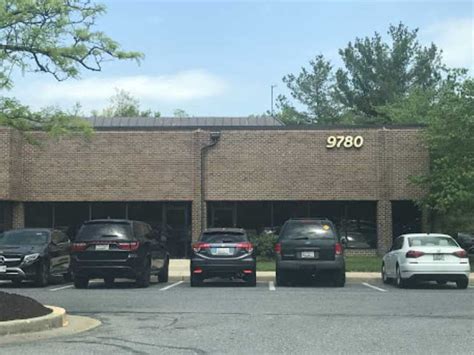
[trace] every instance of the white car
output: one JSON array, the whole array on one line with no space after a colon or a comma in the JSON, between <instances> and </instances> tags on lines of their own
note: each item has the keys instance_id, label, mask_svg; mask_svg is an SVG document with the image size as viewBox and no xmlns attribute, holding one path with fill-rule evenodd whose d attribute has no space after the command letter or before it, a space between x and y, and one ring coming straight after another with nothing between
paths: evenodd
<instances>
[{"instance_id":1,"label":"white car","mask_svg":"<svg viewBox=\"0 0 474 355\"><path fill-rule=\"evenodd\" d=\"M401 235L394 240L392 247L383 258L381 274L383 282L388 283L394 280L397 286L401 288L406 287L412 281L436 281L440 284L444 284L450 281L456 282L458 288L464 289L468 287L469 279L470 267L468 255L466 251L460 247L454 239L448 235L442 234L433 234L419 233Z\"/></svg>"}]
</instances>

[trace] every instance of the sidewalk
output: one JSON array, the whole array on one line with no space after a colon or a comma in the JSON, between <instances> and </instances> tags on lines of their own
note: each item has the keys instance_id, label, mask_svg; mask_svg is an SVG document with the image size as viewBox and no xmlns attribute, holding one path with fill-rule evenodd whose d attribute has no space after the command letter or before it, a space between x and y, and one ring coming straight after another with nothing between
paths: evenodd
<instances>
[{"instance_id":1,"label":"sidewalk","mask_svg":"<svg viewBox=\"0 0 474 355\"><path fill-rule=\"evenodd\" d=\"M186 259L171 259L170 262L169 277L170 281L188 281L190 273L190 260ZM371 281L380 280L380 272L346 272L346 280L349 282L367 282ZM274 281L275 277L275 272L271 271L257 271L257 281ZM470 278L470 283L473 284L474 282L474 273L471 273Z\"/></svg>"}]
</instances>

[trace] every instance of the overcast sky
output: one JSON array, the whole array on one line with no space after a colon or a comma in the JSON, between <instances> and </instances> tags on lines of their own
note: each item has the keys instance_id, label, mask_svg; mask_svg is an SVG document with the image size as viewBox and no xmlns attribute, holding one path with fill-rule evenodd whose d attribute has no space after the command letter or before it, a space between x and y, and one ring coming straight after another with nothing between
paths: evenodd
<instances>
[{"instance_id":1,"label":"overcast sky","mask_svg":"<svg viewBox=\"0 0 474 355\"><path fill-rule=\"evenodd\" d=\"M181 108L195 116L236 116L262 113L270 108L270 84L277 84L275 94L287 92L280 78L289 73L296 73L316 55L322 53L336 65L340 64L336 51L358 36L372 35L376 31L385 34L389 24L396 24L401 21L412 28L420 28L420 39L425 43L433 42L443 49L445 62L451 66L474 68L473 58L474 44L473 5L471 1L300 1L167 1L115 1L102 1L109 8L107 14L99 19L99 28L116 40L126 49L142 51L146 57L141 66L131 62L108 62L101 73L83 73L81 79L58 83L44 74L15 74L15 87L10 93L35 108L50 105L70 106L79 101L86 112L104 107L116 88L127 90L140 99L143 107L161 111L164 116L172 115L174 109Z\"/></svg>"}]
</instances>

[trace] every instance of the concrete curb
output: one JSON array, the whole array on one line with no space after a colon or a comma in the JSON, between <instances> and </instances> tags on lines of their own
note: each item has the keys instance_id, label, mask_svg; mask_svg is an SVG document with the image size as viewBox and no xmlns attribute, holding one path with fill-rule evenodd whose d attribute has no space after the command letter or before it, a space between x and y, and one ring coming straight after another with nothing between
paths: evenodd
<instances>
[{"instance_id":1,"label":"concrete curb","mask_svg":"<svg viewBox=\"0 0 474 355\"><path fill-rule=\"evenodd\" d=\"M63 327L67 325L66 317L66 313L65 309L59 307L49 306L44 306L52 310L52 312L44 316L26 319L14 320L10 321L0 322L0 336L16 334L21 333L26 333L42 331L51 329L55 328L59 328Z\"/></svg>"}]
</instances>

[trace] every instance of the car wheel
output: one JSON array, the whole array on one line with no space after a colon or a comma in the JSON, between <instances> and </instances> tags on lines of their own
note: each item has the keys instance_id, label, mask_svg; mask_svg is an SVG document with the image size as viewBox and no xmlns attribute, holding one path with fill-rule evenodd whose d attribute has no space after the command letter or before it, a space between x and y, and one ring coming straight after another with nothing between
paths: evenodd
<instances>
[{"instance_id":1,"label":"car wheel","mask_svg":"<svg viewBox=\"0 0 474 355\"><path fill-rule=\"evenodd\" d=\"M338 271L337 271L335 275L334 282L334 286L337 287L344 287L345 285L346 278L345 277L345 269L342 270Z\"/></svg>"},{"instance_id":2,"label":"car wheel","mask_svg":"<svg viewBox=\"0 0 474 355\"><path fill-rule=\"evenodd\" d=\"M141 288L145 288L149 286L150 282L151 270L151 264L150 259L147 259L145 268L144 269L139 275L136 280L136 283L137 287Z\"/></svg>"},{"instance_id":3,"label":"car wheel","mask_svg":"<svg viewBox=\"0 0 474 355\"><path fill-rule=\"evenodd\" d=\"M288 275L286 272L277 269L276 272L276 285L279 286L288 286L289 284L289 280Z\"/></svg>"},{"instance_id":4,"label":"car wheel","mask_svg":"<svg viewBox=\"0 0 474 355\"><path fill-rule=\"evenodd\" d=\"M87 277L74 276L74 284L75 288L80 289L86 289L88 286L89 282L89 278Z\"/></svg>"},{"instance_id":5,"label":"car wheel","mask_svg":"<svg viewBox=\"0 0 474 355\"><path fill-rule=\"evenodd\" d=\"M201 277L197 275L191 275L190 282L191 287L197 287L202 285L203 281Z\"/></svg>"},{"instance_id":6,"label":"car wheel","mask_svg":"<svg viewBox=\"0 0 474 355\"><path fill-rule=\"evenodd\" d=\"M39 263L37 269L37 273L35 277L35 285L39 287L43 287L48 285L49 280L50 276L50 267L48 261L44 261Z\"/></svg>"},{"instance_id":7,"label":"car wheel","mask_svg":"<svg viewBox=\"0 0 474 355\"><path fill-rule=\"evenodd\" d=\"M158 282L160 283L164 283L168 282L169 276L169 259L167 259L164 268L159 272L158 277Z\"/></svg>"},{"instance_id":8,"label":"car wheel","mask_svg":"<svg viewBox=\"0 0 474 355\"><path fill-rule=\"evenodd\" d=\"M72 274L70 271L68 272L64 274L63 273L63 278L64 282L68 283L71 282L72 282L73 278Z\"/></svg>"},{"instance_id":9,"label":"car wheel","mask_svg":"<svg viewBox=\"0 0 474 355\"><path fill-rule=\"evenodd\" d=\"M465 279L456 281L457 288L462 289L467 289L469 281L467 278Z\"/></svg>"},{"instance_id":10,"label":"car wheel","mask_svg":"<svg viewBox=\"0 0 474 355\"><path fill-rule=\"evenodd\" d=\"M104 277L105 286L109 288L114 286L114 284L115 278L113 277L106 277L105 279Z\"/></svg>"},{"instance_id":11,"label":"car wheel","mask_svg":"<svg viewBox=\"0 0 474 355\"><path fill-rule=\"evenodd\" d=\"M254 270L252 274L245 277L245 280L247 284L247 286L252 287L256 287L257 282L256 277L256 273Z\"/></svg>"},{"instance_id":12,"label":"car wheel","mask_svg":"<svg viewBox=\"0 0 474 355\"><path fill-rule=\"evenodd\" d=\"M396 286L399 288L406 288L407 286L407 281L402 278L400 269L398 265L397 264L396 271Z\"/></svg>"},{"instance_id":13,"label":"car wheel","mask_svg":"<svg viewBox=\"0 0 474 355\"><path fill-rule=\"evenodd\" d=\"M22 282L22 279L15 279L11 280L13 285L16 287L17 287L21 286Z\"/></svg>"},{"instance_id":14,"label":"car wheel","mask_svg":"<svg viewBox=\"0 0 474 355\"><path fill-rule=\"evenodd\" d=\"M391 281L391 279L387 276L386 271L385 265L383 262L381 270L381 277L384 284L389 284Z\"/></svg>"}]
</instances>

